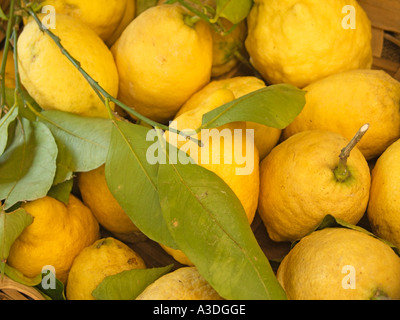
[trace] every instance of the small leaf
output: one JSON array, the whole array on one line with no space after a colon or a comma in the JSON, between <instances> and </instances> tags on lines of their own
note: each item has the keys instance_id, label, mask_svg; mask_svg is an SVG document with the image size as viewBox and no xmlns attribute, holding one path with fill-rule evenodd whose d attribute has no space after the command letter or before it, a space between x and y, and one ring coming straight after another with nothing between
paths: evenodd
<instances>
[{"instance_id":1,"label":"small leaf","mask_svg":"<svg viewBox=\"0 0 400 320\"><path fill-rule=\"evenodd\" d=\"M96 288L92 293L96 300L133 300L149 285L172 269L173 265L160 268L142 269L136 269L124 271L120 273L106 277Z\"/></svg>"},{"instance_id":2,"label":"small leaf","mask_svg":"<svg viewBox=\"0 0 400 320\"><path fill-rule=\"evenodd\" d=\"M221 17L225 18L234 24L239 23L247 17L253 4L253 0L243 0L239 1L235 0L216 0L216 11L217 17Z\"/></svg>"},{"instance_id":3,"label":"small leaf","mask_svg":"<svg viewBox=\"0 0 400 320\"><path fill-rule=\"evenodd\" d=\"M8 133L9 125L15 120L18 115L18 108L14 106L11 110L0 119L0 155L2 155L6 148L8 141Z\"/></svg>"},{"instance_id":4,"label":"small leaf","mask_svg":"<svg viewBox=\"0 0 400 320\"><path fill-rule=\"evenodd\" d=\"M305 104L305 91L299 89L291 85L280 84L278 85L272 85L255 91L239 98L233 101L223 105L203 115L202 128L215 128L236 121L249 121L276 128L283 129L291 123L301 112Z\"/></svg>"},{"instance_id":5,"label":"small leaf","mask_svg":"<svg viewBox=\"0 0 400 320\"><path fill-rule=\"evenodd\" d=\"M0 262L5 263L9 255L10 249L15 240L17 239L27 226L29 226L33 221L33 217L29 214L24 210L24 209L20 208L10 213L7 213L3 210L0 211ZM1 269L1 273L4 274L4 263Z\"/></svg>"},{"instance_id":6,"label":"small leaf","mask_svg":"<svg viewBox=\"0 0 400 320\"><path fill-rule=\"evenodd\" d=\"M57 146L53 137L49 129L41 123L30 122L29 120L23 118L17 124L13 141L0 158L0 199L5 200L4 207L7 210L18 202L25 201L34 200L45 196L51 187L54 179L56 168Z\"/></svg>"},{"instance_id":7,"label":"small leaf","mask_svg":"<svg viewBox=\"0 0 400 320\"><path fill-rule=\"evenodd\" d=\"M64 203L64 204L68 204L70 195L73 187L73 179L71 179L52 186L47 195Z\"/></svg>"},{"instance_id":8,"label":"small leaf","mask_svg":"<svg viewBox=\"0 0 400 320\"><path fill-rule=\"evenodd\" d=\"M111 132L111 121L107 119L84 117L64 112L51 110L40 113L39 119L50 129L56 141L59 151L57 159L57 173L54 182L55 185L71 179L73 172L84 172L93 170L105 163L108 150Z\"/></svg>"},{"instance_id":9,"label":"small leaf","mask_svg":"<svg viewBox=\"0 0 400 320\"><path fill-rule=\"evenodd\" d=\"M231 189L214 173L194 164L179 164L161 164L159 168L158 181L158 187L163 214L169 229L177 245L194 264L202 275L221 296L227 299L241 300L254 299L284 299L285 295L273 272L268 260L259 246L252 231L241 203Z\"/></svg>"},{"instance_id":10,"label":"small leaf","mask_svg":"<svg viewBox=\"0 0 400 320\"><path fill-rule=\"evenodd\" d=\"M34 277L30 278L26 276L16 269L12 267L7 264L4 264L5 273L10 279L23 285L31 287L36 286L42 281L42 275L40 274Z\"/></svg>"},{"instance_id":11,"label":"small leaf","mask_svg":"<svg viewBox=\"0 0 400 320\"><path fill-rule=\"evenodd\" d=\"M130 123L117 121L112 130L110 148L106 163L105 171L107 183L111 192L126 213L134 223L146 236L155 241L161 243L174 247L175 245L163 218L158 197L157 184L157 179L158 165L149 163L147 156L147 152L151 146L156 143L153 141L147 141L147 135L150 130L144 126L136 125Z\"/></svg>"}]
</instances>

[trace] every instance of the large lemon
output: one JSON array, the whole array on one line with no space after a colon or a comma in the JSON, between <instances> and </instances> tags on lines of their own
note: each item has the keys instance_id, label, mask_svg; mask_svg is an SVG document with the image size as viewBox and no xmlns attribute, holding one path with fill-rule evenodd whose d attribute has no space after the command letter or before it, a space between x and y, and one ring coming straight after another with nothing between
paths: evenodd
<instances>
[{"instance_id":1,"label":"large lemon","mask_svg":"<svg viewBox=\"0 0 400 320\"><path fill-rule=\"evenodd\" d=\"M92 213L79 199L70 194L68 205L48 196L22 205L25 210L34 217L33 223L27 227L12 245L8 259L9 265L15 268L28 277L34 277L41 273L43 266L54 266L56 277L65 284L66 283L69 271L76 256L86 247L90 245L99 238L99 225Z\"/></svg>"},{"instance_id":2,"label":"large lemon","mask_svg":"<svg viewBox=\"0 0 400 320\"><path fill-rule=\"evenodd\" d=\"M306 94L306 104L299 116L284 130L282 137L286 138L301 131L317 129L333 131L339 133L350 140L355 133L364 123L369 123L369 130L357 146L368 160L377 157L391 144L400 137L400 83L381 70L352 70L330 76L315 82L305 88Z\"/></svg>"},{"instance_id":3,"label":"large lemon","mask_svg":"<svg viewBox=\"0 0 400 320\"><path fill-rule=\"evenodd\" d=\"M191 17L179 6L164 4L146 10L132 21L112 48L119 74L120 84L119 99L126 104L145 116L159 122L166 122L174 117L176 112L189 97L210 81L212 62L212 39L209 27L203 20L193 22Z\"/></svg>"},{"instance_id":4,"label":"large lemon","mask_svg":"<svg viewBox=\"0 0 400 320\"><path fill-rule=\"evenodd\" d=\"M303 238L284 258L277 271L277 277L290 300L357 300L380 299L400 299L400 259L387 244L376 238L361 231L342 228L327 228L312 233Z\"/></svg>"},{"instance_id":5,"label":"large lemon","mask_svg":"<svg viewBox=\"0 0 400 320\"><path fill-rule=\"evenodd\" d=\"M106 107L83 76L61 52L52 39L45 33L41 31L34 20L30 20L25 26L18 40L18 65L22 83L29 93L44 110L52 109L75 113L86 116L101 117L109 117ZM61 40L62 44L66 49L80 64L82 68L110 94L116 98L118 91L118 73L111 52L100 38L88 27L76 19L66 15L56 15L56 29L52 30Z\"/></svg>"},{"instance_id":6,"label":"large lemon","mask_svg":"<svg viewBox=\"0 0 400 320\"><path fill-rule=\"evenodd\" d=\"M271 239L275 241L294 241L304 236L313 230L328 213L349 223L356 224L365 213L369 197L370 181L370 171L366 160L360 151L355 146L347 160L347 170L350 174L344 181L340 181L335 172L339 164L339 153L350 142L339 134L328 131L312 130L298 133L276 146L260 164L260 194L258 211L265 225Z\"/></svg>"},{"instance_id":7,"label":"large lemon","mask_svg":"<svg viewBox=\"0 0 400 320\"><path fill-rule=\"evenodd\" d=\"M248 23L248 35L245 44L250 56L250 61L267 82L274 84L279 83L290 83L301 88L319 79L335 73L347 70L365 68L370 68L372 64L371 33L371 24L365 12L355 0L255 0L254 5L247 19Z\"/></svg>"}]
</instances>

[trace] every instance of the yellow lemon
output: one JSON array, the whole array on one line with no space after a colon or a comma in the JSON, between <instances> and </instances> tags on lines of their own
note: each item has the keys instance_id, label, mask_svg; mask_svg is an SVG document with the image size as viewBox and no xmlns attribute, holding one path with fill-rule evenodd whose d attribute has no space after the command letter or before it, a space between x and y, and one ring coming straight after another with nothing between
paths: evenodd
<instances>
[{"instance_id":1,"label":"yellow lemon","mask_svg":"<svg viewBox=\"0 0 400 320\"><path fill-rule=\"evenodd\" d=\"M199 273L195 267L182 267L159 278L145 289L135 300L224 300L218 294L210 285Z\"/></svg>"},{"instance_id":2,"label":"yellow lemon","mask_svg":"<svg viewBox=\"0 0 400 320\"><path fill-rule=\"evenodd\" d=\"M134 224L119 204L110 191L107 184L105 176L105 167L103 164L101 167L87 172L80 172L78 178L78 185L84 204L90 208L93 214L102 226L107 230L111 232L118 238L124 241L134 242L142 238L142 234L138 228Z\"/></svg>"},{"instance_id":3,"label":"yellow lemon","mask_svg":"<svg viewBox=\"0 0 400 320\"><path fill-rule=\"evenodd\" d=\"M277 279L281 284L290 300L357 300L380 299L400 299L400 259L392 249L387 244L376 238L361 231L343 228L327 228L322 230L315 231L301 239L285 257L279 267L277 273Z\"/></svg>"},{"instance_id":4,"label":"yellow lemon","mask_svg":"<svg viewBox=\"0 0 400 320\"><path fill-rule=\"evenodd\" d=\"M306 94L306 104L301 113L283 132L283 138L287 138L297 132L315 129L327 130L339 133L349 140L361 125L369 122L370 128L358 145L359 150L363 153L367 160L378 157L387 147L400 137L400 83L382 70L353 70L336 74L315 82L305 88Z\"/></svg>"},{"instance_id":5,"label":"yellow lemon","mask_svg":"<svg viewBox=\"0 0 400 320\"><path fill-rule=\"evenodd\" d=\"M338 180L335 171L339 164L339 153L350 142L339 134L327 131L313 130L298 133L276 146L268 156L260 164L260 194L258 211L265 225L271 239L275 241L294 241L304 236L313 230L328 213L349 223L356 224L365 213L369 196L370 182L370 171L366 160L356 146L351 152L347 160L347 169L349 176L343 181Z\"/></svg>"},{"instance_id":6,"label":"yellow lemon","mask_svg":"<svg viewBox=\"0 0 400 320\"><path fill-rule=\"evenodd\" d=\"M248 36L245 42L246 47L250 56L250 61L268 83L289 83L301 88L319 79L345 70L371 68L372 62L371 33L371 24L362 7L354 0L255 0L254 5L247 19L248 25Z\"/></svg>"},{"instance_id":7,"label":"yellow lemon","mask_svg":"<svg viewBox=\"0 0 400 320\"><path fill-rule=\"evenodd\" d=\"M159 122L165 122L172 119L177 111L188 98L203 86L209 82L211 74L212 58L212 40L209 27L203 20L193 22L191 17L179 6L164 4L147 9L132 21L112 48L119 74L120 83L119 92L119 99L126 104L145 116Z\"/></svg>"},{"instance_id":8,"label":"yellow lemon","mask_svg":"<svg viewBox=\"0 0 400 320\"><path fill-rule=\"evenodd\" d=\"M66 296L68 300L95 300L92 294L93 291L106 277L120 273L124 271L135 269L142 269L146 268L145 262L135 251L122 242L112 237L108 237L99 240L82 250L79 255L75 258L69 274L66 290Z\"/></svg>"},{"instance_id":9,"label":"yellow lemon","mask_svg":"<svg viewBox=\"0 0 400 320\"><path fill-rule=\"evenodd\" d=\"M169 143L176 146L182 151L186 152L194 162L218 175L232 190L241 202L250 224L251 224L254 218L258 203L259 185L259 156L257 148L255 148L253 137L249 137L246 133L246 122L229 124L215 129L200 132L192 136L193 138L200 139L204 146L200 147L193 141L188 141L179 136L171 131L166 133L166 137ZM203 114L214 109L223 104L234 100L234 96L231 90L225 89L219 89L211 93L198 106L179 114L171 124L172 127L188 133L200 127ZM161 245L161 247L178 261L183 264L193 265L183 252Z\"/></svg>"},{"instance_id":10,"label":"yellow lemon","mask_svg":"<svg viewBox=\"0 0 400 320\"><path fill-rule=\"evenodd\" d=\"M108 117L107 109L86 80L63 54L50 37L41 31L34 20L30 20L25 26L18 40L18 65L22 83L29 93L44 110L53 109L79 114L85 116L102 117ZM73 57L80 62L82 68L110 94L116 97L118 92L118 73L111 52L100 38L91 29L74 18L64 15L57 15L57 27L53 31L61 40L62 44Z\"/></svg>"},{"instance_id":11,"label":"yellow lemon","mask_svg":"<svg viewBox=\"0 0 400 320\"><path fill-rule=\"evenodd\" d=\"M256 77L248 76L240 76L222 80L216 80L212 81L192 96L182 107L178 112L177 116L183 113L196 108L207 100L209 96L219 89L223 89L230 90L236 99L255 91L263 88L266 86L264 82ZM256 147L259 152L259 157L261 161L277 144L280 138L282 130L265 126L257 123L247 122L247 129L254 130L254 139Z\"/></svg>"},{"instance_id":12,"label":"yellow lemon","mask_svg":"<svg viewBox=\"0 0 400 320\"><path fill-rule=\"evenodd\" d=\"M12 48L10 48L7 55L6 65L5 72L5 87L8 88L15 88L15 75L14 60ZM1 50L0 59L3 59L4 50L5 49Z\"/></svg>"},{"instance_id":13,"label":"yellow lemon","mask_svg":"<svg viewBox=\"0 0 400 320\"><path fill-rule=\"evenodd\" d=\"M132 14L132 6L135 7L135 0L53 0L40 0L39 2L44 6L48 5L54 7L56 14L65 14L80 20L96 32L97 35L107 43L115 34L115 33L128 12L133 21L134 11ZM125 21L125 26L131 22L127 20Z\"/></svg>"},{"instance_id":14,"label":"yellow lemon","mask_svg":"<svg viewBox=\"0 0 400 320\"><path fill-rule=\"evenodd\" d=\"M99 225L92 213L79 199L70 194L68 205L48 196L22 205L25 210L34 217L33 223L26 228L13 244L11 248L8 260L9 265L15 268L28 277L34 277L41 273L43 267L49 265L55 267L56 277L65 284L66 283L69 271L76 256L86 247L90 245L99 238Z\"/></svg>"},{"instance_id":15,"label":"yellow lemon","mask_svg":"<svg viewBox=\"0 0 400 320\"><path fill-rule=\"evenodd\" d=\"M390 145L378 159L372 171L372 176L369 203L367 212L372 231L380 237L389 241L400 248L400 222L399 218L400 212L400 208L398 202L400 198L400 139Z\"/></svg>"},{"instance_id":16,"label":"yellow lemon","mask_svg":"<svg viewBox=\"0 0 400 320\"><path fill-rule=\"evenodd\" d=\"M106 44L110 47L116 42L121 35L122 33L129 24L134 20L136 11L136 1L134 0L127 0L126 9L125 7L125 12L117 27L111 36L106 42Z\"/></svg>"}]
</instances>

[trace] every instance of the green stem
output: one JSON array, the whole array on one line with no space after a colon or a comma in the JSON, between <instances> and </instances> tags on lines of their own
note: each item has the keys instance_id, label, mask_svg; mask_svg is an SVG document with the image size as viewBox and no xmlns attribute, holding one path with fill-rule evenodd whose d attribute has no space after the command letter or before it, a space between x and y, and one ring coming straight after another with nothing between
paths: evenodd
<instances>
[{"instance_id":1,"label":"green stem","mask_svg":"<svg viewBox=\"0 0 400 320\"><path fill-rule=\"evenodd\" d=\"M133 116L146 123L154 127L159 127L166 131L170 131L177 134L182 135L186 138L190 139L197 143L199 143L197 139L189 137L181 131L159 123L148 118L144 116L139 113L112 96L82 68L80 62L73 58L70 54L63 46L59 37L58 37L48 29L42 27L42 24L37 15L32 9L28 7L27 10L29 14L33 17L35 21L38 25L40 30L48 35L55 43L59 48L61 52L77 69L81 73L105 105L105 99L108 99L112 102L119 106L124 110ZM25 4L27 4L27 0L24 0Z\"/></svg>"},{"instance_id":2,"label":"green stem","mask_svg":"<svg viewBox=\"0 0 400 320\"><path fill-rule=\"evenodd\" d=\"M361 139L367 131L369 128L369 124L364 124L355 135L351 140L347 146L341 150L341 152L339 156L339 162L338 166L334 171L335 176L338 182L343 182L350 177L350 173L347 166L347 160L350 155L350 153L356 145Z\"/></svg>"},{"instance_id":3,"label":"green stem","mask_svg":"<svg viewBox=\"0 0 400 320\"><path fill-rule=\"evenodd\" d=\"M6 103L5 77L5 73L8 53L10 44L9 42L11 34L12 29L14 25L14 4L15 0L11 0L10 3L10 9L6 32L5 43L2 60L0 72L1 84L1 93L0 106L2 110L5 105Z\"/></svg>"}]
</instances>

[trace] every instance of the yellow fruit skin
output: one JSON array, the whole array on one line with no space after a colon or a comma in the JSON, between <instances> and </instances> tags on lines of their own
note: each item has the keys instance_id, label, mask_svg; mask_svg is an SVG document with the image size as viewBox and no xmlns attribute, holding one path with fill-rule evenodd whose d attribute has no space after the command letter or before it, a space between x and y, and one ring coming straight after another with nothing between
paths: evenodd
<instances>
[{"instance_id":1,"label":"yellow fruit skin","mask_svg":"<svg viewBox=\"0 0 400 320\"><path fill-rule=\"evenodd\" d=\"M184 267L178 269L163 276L147 287L135 300L224 300L218 294L198 272L195 267Z\"/></svg>"},{"instance_id":2,"label":"yellow fruit skin","mask_svg":"<svg viewBox=\"0 0 400 320\"><path fill-rule=\"evenodd\" d=\"M316 231L305 237L285 256L277 271L277 279L281 284L290 300L365 300L377 298L381 296L392 299L400 299L400 259L390 247L382 241L360 231L342 228L328 228ZM346 266L354 267L355 288L344 289L342 282L348 283L344 278L350 275L349 269L342 269Z\"/></svg>"},{"instance_id":3,"label":"yellow fruit skin","mask_svg":"<svg viewBox=\"0 0 400 320\"><path fill-rule=\"evenodd\" d=\"M119 204L110 191L107 184L105 176L105 166L103 165L100 167L88 172L81 172L78 177L78 186L84 203L89 207L96 218L103 227L116 235L116 237L123 236L127 237L128 235L141 233L139 230L134 224Z\"/></svg>"},{"instance_id":4,"label":"yellow fruit skin","mask_svg":"<svg viewBox=\"0 0 400 320\"><path fill-rule=\"evenodd\" d=\"M99 240L87 247L75 258L69 275L66 290L66 296L68 300L95 300L92 294L93 290L108 276L114 275L127 270L138 269L142 269L146 268L145 262L139 255L124 243L112 237L108 237Z\"/></svg>"},{"instance_id":5,"label":"yellow fruit skin","mask_svg":"<svg viewBox=\"0 0 400 320\"><path fill-rule=\"evenodd\" d=\"M372 171L372 177L369 202L367 212L369 221L373 232L382 238L388 240L396 246L400 248L400 208L399 204L400 194L400 140L397 140L379 157Z\"/></svg>"},{"instance_id":6,"label":"yellow fruit skin","mask_svg":"<svg viewBox=\"0 0 400 320\"><path fill-rule=\"evenodd\" d=\"M47 0L41 0L42 5L49 5L53 6L58 14L65 14L79 20L95 31L98 36L106 42L109 41L119 26L121 21L132 4L134 5L134 1L128 0Z\"/></svg>"},{"instance_id":7,"label":"yellow fruit skin","mask_svg":"<svg viewBox=\"0 0 400 320\"><path fill-rule=\"evenodd\" d=\"M333 171L338 165L340 151L348 144L348 140L338 134L326 131L314 130L299 133L291 137L274 148L270 154L260 164L260 194L258 211L265 225L271 239L275 241L293 241L301 238L313 230L328 213L349 223L356 224L364 214L367 206L370 186L370 173L368 165L364 157L356 147L352 151L346 163L351 176L344 182L337 182Z\"/></svg>"},{"instance_id":8,"label":"yellow fruit skin","mask_svg":"<svg viewBox=\"0 0 400 320\"><path fill-rule=\"evenodd\" d=\"M192 28L184 23L185 13L179 6L165 4L148 9L133 20L131 24L127 27L112 48L119 74L120 83L119 94L120 100L143 115L159 122L166 122L172 119L184 102L194 93L209 82L211 76L212 56L212 39L209 27L204 21L198 21Z\"/></svg>"},{"instance_id":9,"label":"yellow fruit skin","mask_svg":"<svg viewBox=\"0 0 400 320\"><path fill-rule=\"evenodd\" d=\"M118 26L115 30L114 32L111 36L106 42L107 46L111 47L118 39L127 26L132 22L135 17L136 7L136 1L134 0L127 0L127 2L125 12L123 17L120 21Z\"/></svg>"},{"instance_id":10,"label":"yellow fruit skin","mask_svg":"<svg viewBox=\"0 0 400 320\"><path fill-rule=\"evenodd\" d=\"M332 74L347 70L367 68L371 68L372 62L371 35L371 24L365 12L355 0L255 0L251 11L247 19L248 25L248 35L245 44L250 56L250 61L267 82L274 84L279 83L289 83L302 88L311 83ZM343 29L342 21L347 15L342 13L342 8L349 5L354 6L356 14L356 29Z\"/></svg>"},{"instance_id":11,"label":"yellow fruit skin","mask_svg":"<svg viewBox=\"0 0 400 320\"><path fill-rule=\"evenodd\" d=\"M68 206L61 202L50 197L46 197L21 205L25 210L34 217L34 222L24 230L11 247L8 264L21 272L26 276L30 277L34 277L41 273L43 267L49 265L55 267L56 277L65 284L74 259L84 248L90 245L99 238L99 224L91 212L79 199L72 195L70 195Z\"/></svg>"},{"instance_id":12,"label":"yellow fruit skin","mask_svg":"<svg viewBox=\"0 0 400 320\"><path fill-rule=\"evenodd\" d=\"M208 97L216 91L222 89L230 90L233 94L235 99L239 98L245 95L265 87L265 83L261 80L255 77L249 76L240 76L222 80L216 80L212 81L192 96L182 107L178 112L176 116L178 116L187 111L197 108L200 104L204 104ZM247 122L247 129L254 129L254 138L255 144L259 152L259 156L260 160L264 159L267 154L276 146L280 138L282 130L250 122Z\"/></svg>"},{"instance_id":13,"label":"yellow fruit skin","mask_svg":"<svg viewBox=\"0 0 400 320\"><path fill-rule=\"evenodd\" d=\"M369 129L357 146L368 160L378 157L385 149L400 137L400 83L381 70L354 70L336 74L315 82L305 88L306 94L306 104L299 116L283 131L283 138L285 139L294 134L301 131L317 129L334 131L341 134L348 139L352 138L362 125L369 123Z\"/></svg>"},{"instance_id":14,"label":"yellow fruit skin","mask_svg":"<svg viewBox=\"0 0 400 320\"><path fill-rule=\"evenodd\" d=\"M5 73L5 87L8 88L15 88L15 73L14 64L13 53L12 48L9 48L8 54L7 57ZM4 50L5 49L1 50L0 59L2 59L3 58Z\"/></svg>"},{"instance_id":15,"label":"yellow fruit skin","mask_svg":"<svg viewBox=\"0 0 400 320\"><path fill-rule=\"evenodd\" d=\"M25 26L18 40L18 64L22 83L29 93L44 110L52 109L75 113L83 116L102 117L109 117L105 106L81 74L63 54L47 34L40 31L35 21L30 20ZM80 62L83 69L92 77L110 94L116 97L118 92L118 73L111 52L100 38L88 27L73 18L66 15L56 15L56 29L52 30L61 40L62 44L71 55Z\"/></svg>"}]
</instances>

